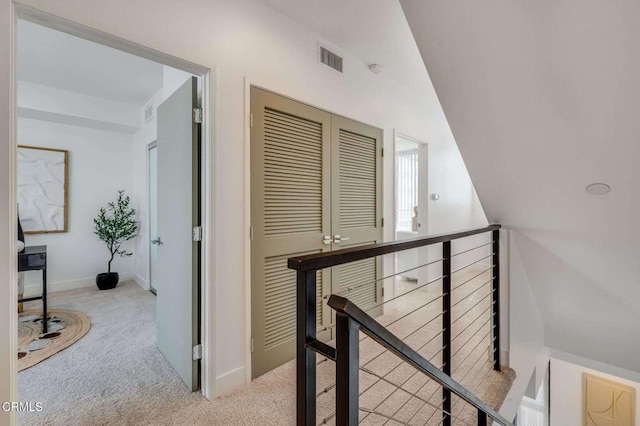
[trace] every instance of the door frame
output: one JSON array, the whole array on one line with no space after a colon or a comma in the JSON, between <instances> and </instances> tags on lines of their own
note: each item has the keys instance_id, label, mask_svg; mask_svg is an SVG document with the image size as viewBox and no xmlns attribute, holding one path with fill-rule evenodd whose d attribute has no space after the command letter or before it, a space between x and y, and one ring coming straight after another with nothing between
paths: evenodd
<instances>
[{"instance_id":1,"label":"door frame","mask_svg":"<svg viewBox=\"0 0 640 426\"><path fill-rule=\"evenodd\" d=\"M399 137L420 145L424 145L427 158L424 160L427 168L426 172L427 178L425 183L427 190L425 201L426 201L424 216L425 220L424 227L424 234L425 236L429 234L429 226L428 222L429 214L429 181L428 177L429 161L429 142L421 139L410 136L394 128L393 133L393 153L392 170L394 178L393 179L393 230L394 240L397 239L396 235L397 223L398 219L397 215L396 194L396 188L397 184L396 179L396 163L395 158L397 147L397 140ZM393 290L388 293L384 293L386 298L391 298L395 297L395 284L389 287ZM397 252L394 256L394 260L392 269L394 276L399 272L396 267L397 263ZM429 279L429 275L427 270L427 279Z\"/></svg>"},{"instance_id":2,"label":"door frame","mask_svg":"<svg viewBox=\"0 0 640 426\"><path fill-rule=\"evenodd\" d=\"M408 135L395 129L393 131L393 173L394 177L393 194L393 233L395 238L398 217L396 213L397 209L396 202L396 175L395 154L397 147L397 140L399 137L418 144L426 146L426 152L427 158L425 159L427 166L427 180L426 184L427 190L427 203L425 217L428 218L429 206L428 207L429 195L428 176L429 142ZM428 219L425 224L425 235L429 234Z\"/></svg>"},{"instance_id":3,"label":"door frame","mask_svg":"<svg viewBox=\"0 0 640 426\"><path fill-rule=\"evenodd\" d=\"M10 196L10 205L16 205L17 201L16 187L17 181L15 162L15 153L17 149L17 138L16 134L17 122L17 79L16 75L17 53L17 25L18 19L27 21L112 48L190 73L198 78L203 114L201 129L201 159L202 163L201 184L201 192L203 237L200 259L201 268L200 339L203 349L200 371L201 386L200 391L206 399L211 399L217 394L216 383L216 364L215 353L216 327L214 322L215 290L213 280L215 273L215 237L217 233L214 220L216 208L212 166L215 162L216 146L217 142L214 131L217 116L216 101L211 99L212 87L216 86L216 70L174 56L66 19L22 4L12 2L11 13L11 29L12 51L10 65L13 71L10 80L13 95L10 101L10 118L12 129L12 137L10 142L13 168L9 178L9 184L12 189ZM10 329L10 352L16 354L18 337L17 332L18 315L16 310L9 323ZM11 368L9 382L12 396L17 396L17 362ZM17 286L10 286L10 298L17 299ZM16 249L14 234L9 232L11 248ZM15 424L17 417L14 411L10 412L11 424ZM9 218L12 222L17 222L17 212L12 212Z\"/></svg>"},{"instance_id":4,"label":"door frame","mask_svg":"<svg viewBox=\"0 0 640 426\"><path fill-rule=\"evenodd\" d=\"M146 149L147 153L146 158L146 181L147 193L146 201L147 209L146 208L147 216L147 224L146 231L147 239L150 240L152 237L150 233L151 228L150 223L151 207L150 190L150 155L152 149L157 149L157 139L147 144ZM147 264L148 290L156 296L156 289L152 286L151 253L151 249L150 245L148 245ZM150 244L149 240L146 244Z\"/></svg>"}]
</instances>

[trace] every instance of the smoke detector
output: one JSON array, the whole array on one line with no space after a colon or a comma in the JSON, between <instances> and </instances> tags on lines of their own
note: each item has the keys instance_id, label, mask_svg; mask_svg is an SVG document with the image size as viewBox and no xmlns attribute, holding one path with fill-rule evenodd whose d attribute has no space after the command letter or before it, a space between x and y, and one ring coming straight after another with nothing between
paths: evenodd
<instances>
[{"instance_id":1,"label":"smoke detector","mask_svg":"<svg viewBox=\"0 0 640 426\"><path fill-rule=\"evenodd\" d=\"M589 185L585 188L588 193L594 195L604 195L610 192L611 191L611 187L607 184L603 183L594 183Z\"/></svg>"},{"instance_id":2,"label":"smoke detector","mask_svg":"<svg viewBox=\"0 0 640 426\"><path fill-rule=\"evenodd\" d=\"M380 74L382 71L382 66L379 64L373 64L369 65L369 70L376 74Z\"/></svg>"}]
</instances>

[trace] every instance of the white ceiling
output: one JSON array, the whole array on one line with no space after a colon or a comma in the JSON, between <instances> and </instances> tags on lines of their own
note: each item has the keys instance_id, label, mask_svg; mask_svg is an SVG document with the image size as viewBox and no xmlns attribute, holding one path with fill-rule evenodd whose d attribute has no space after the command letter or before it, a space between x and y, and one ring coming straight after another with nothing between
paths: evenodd
<instances>
[{"instance_id":1,"label":"white ceiling","mask_svg":"<svg viewBox=\"0 0 640 426\"><path fill-rule=\"evenodd\" d=\"M545 321L545 342L550 347L640 372L640 260L640 64L640 3L626 0L539 0L535 1L475 0L437 1L400 0L489 221L502 223L514 230L513 255L519 255ZM606 182L614 188L608 196L587 195L585 187L592 182Z\"/></svg>"},{"instance_id":2,"label":"white ceiling","mask_svg":"<svg viewBox=\"0 0 640 426\"><path fill-rule=\"evenodd\" d=\"M161 89L163 81L163 65L114 49L25 21L20 20L18 25L17 54L17 79L24 81L119 102L142 106Z\"/></svg>"},{"instance_id":3,"label":"white ceiling","mask_svg":"<svg viewBox=\"0 0 640 426\"><path fill-rule=\"evenodd\" d=\"M281 13L321 36L325 40L346 51L368 65L376 63L383 66L383 74L414 91L427 93L432 87L425 68L401 7L397 0L261 0Z\"/></svg>"}]
</instances>

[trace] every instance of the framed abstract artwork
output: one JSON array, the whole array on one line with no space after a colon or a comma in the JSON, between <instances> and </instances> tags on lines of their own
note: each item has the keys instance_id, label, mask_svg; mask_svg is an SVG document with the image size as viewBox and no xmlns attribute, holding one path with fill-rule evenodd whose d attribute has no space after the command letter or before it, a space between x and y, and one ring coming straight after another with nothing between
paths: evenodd
<instances>
[{"instance_id":1,"label":"framed abstract artwork","mask_svg":"<svg viewBox=\"0 0 640 426\"><path fill-rule=\"evenodd\" d=\"M27 146L18 146L17 159L17 190L20 221L25 234L56 233L67 232L68 216L67 200L68 196L68 151L56 149Z\"/></svg>"},{"instance_id":2,"label":"framed abstract artwork","mask_svg":"<svg viewBox=\"0 0 640 426\"><path fill-rule=\"evenodd\" d=\"M583 372L583 426L635 426L635 405L636 399L635 388Z\"/></svg>"}]
</instances>

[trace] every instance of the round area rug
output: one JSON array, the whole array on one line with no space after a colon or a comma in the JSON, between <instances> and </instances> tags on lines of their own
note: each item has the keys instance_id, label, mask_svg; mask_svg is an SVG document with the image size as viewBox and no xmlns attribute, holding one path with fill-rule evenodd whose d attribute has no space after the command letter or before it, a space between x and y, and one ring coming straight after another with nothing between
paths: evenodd
<instances>
[{"instance_id":1,"label":"round area rug","mask_svg":"<svg viewBox=\"0 0 640 426\"><path fill-rule=\"evenodd\" d=\"M76 342L86 334L90 328L90 320L86 315L80 312L63 310L48 310L48 330L47 334L42 334L42 311L32 310L23 312L19 314L18 341L18 372L29 368L70 346Z\"/></svg>"}]
</instances>

